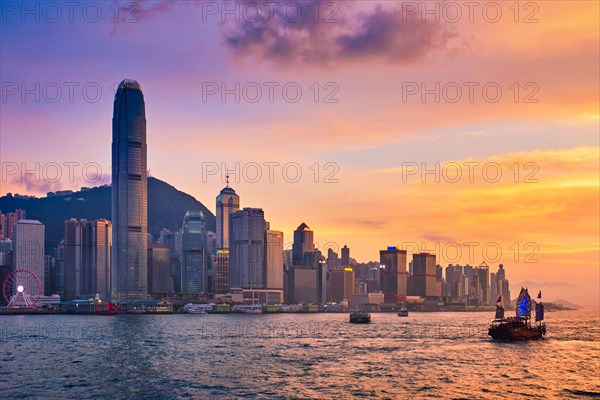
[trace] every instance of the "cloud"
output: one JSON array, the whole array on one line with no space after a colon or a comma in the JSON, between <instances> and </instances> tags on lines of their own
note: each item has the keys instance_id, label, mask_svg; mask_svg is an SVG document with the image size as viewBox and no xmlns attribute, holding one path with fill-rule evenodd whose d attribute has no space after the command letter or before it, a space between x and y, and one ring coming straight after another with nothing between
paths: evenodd
<instances>
[{"instance_id":1,"label":"cloud","mask_svg":"<svg viewBox=\"0 0 600 400\"><path fill-rule=\"evenodd\" d=\"M92 187L101 186L105 184L110 184L112 179L110 173L105 173L99 176L90 174L87 178L80 176L74 176L72 180L67 179L65 175L62 179L58 180L53 177L47 177L42 174L24 174L21 176L15 176L10 178L4 177L2 181L2 190L0 193L1 196L7 193L16 193L41 196L46 195L46 193L64 190L72 190L76 191L83 187Z\"/></svg>"},{"instance_id":2,"label":"cloud","mask_svg":"<svg viewBox=\"0 0 600 400\"><path fill-rule=\"evenodd\" d=\"M523 281L517 285L523 287L552 288L577 289L580 289L580 287L567 282L541 282L527 281Z\"/></svg>"},{"instance_id":3,"label":"cloud","mask_svg":"<svg viewBox=\"0 0 600 400\"><path fill-rule=\"evenodd\" d=\"M235 56L252 58L280 63L303 63L327 65L335 61L341 61L374 58L396 63L407 63L418 59L435 50L444 50L453 38L457 37L457 33L447 25L433 22L423 22L416 16L403 13L400 6L385 7L380 4L368 10L357 10L354 5L345 2L334 16L327 16L322 12L316 17L315 8L323 9L325 4L333 4L329 2L300 1L294 3L302 11L293 16L283 8L275 9L273 13L253 21L247 19L240 23L223 23L226 44Z\"/></svg>"},{"instance_id":4,"label":"cloud","mask_svg":"<svg viewBox=\"0 0 600 400\"><path fill-rule=\"evenodd\" d=\"M438 233L432 232L430 233L425 233L423 236L424 239L435 242L450 243L456 243L456 240L446 235Z\"/></svg>"}]
</instances>

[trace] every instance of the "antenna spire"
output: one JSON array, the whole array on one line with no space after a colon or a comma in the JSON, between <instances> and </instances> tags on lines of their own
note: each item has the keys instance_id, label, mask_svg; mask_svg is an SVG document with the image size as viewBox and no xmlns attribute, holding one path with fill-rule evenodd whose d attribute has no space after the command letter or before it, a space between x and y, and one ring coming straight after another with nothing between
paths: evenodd
<instances>
[{"instance_id":1,"label":"antenna spire","mask_svg":"<svg viewBox=\"0 0 600 400\"><path fill-rule=\"evenodd\" d=\"M229 176L227 173L226 178L226 187L229 187Z\"/></svg>"}]
</instances>

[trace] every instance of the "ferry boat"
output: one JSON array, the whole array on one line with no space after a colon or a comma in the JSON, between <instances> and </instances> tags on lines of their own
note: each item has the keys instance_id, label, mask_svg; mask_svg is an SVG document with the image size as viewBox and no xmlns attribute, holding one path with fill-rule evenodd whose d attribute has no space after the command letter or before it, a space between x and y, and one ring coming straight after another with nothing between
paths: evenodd
<instances>
[{"instance_id":1,"label":"ferry boat","mask_svg":"<svg viewBox=\"0 0 600 400\"><path fill-rule=\"evenodd\" d=\"M368 313L360 311L351 312L349 322L352 323L362 323L362 324L371 322L371 315Z\"/></svg>"},{"instance_id":2,"label":"ferry boat","mask_svg":"<svg viewBox=\"0 0 600 400\"><path fill-rule=\"evenodd\" d=\"M263 312L262 305L236 305L230 310L235 313L256 314L262 314Z\"/></svg>"},{"instance_id":3,"label":"ferry boat","mask_svg":"<svg viewBox=\"0 0 600 400\"><path fill-rule=\"evenodd\" d=\"M205 314L212 309L212 306L208 304L197 304L187 303L182 309L185 313L192 314Z\"/></svg>"},{"instance_id":4,"label":"ferry boat","mask_svg":"<svg viewBox=\"0 0 600 400\"><path fill-rule=\"evenodd\" d=\"M531 298L526 288L522 288L516 303L516 317L504 318L504 309L502 305L502 297L498 296L495 319L491 321L488 333L494 340L524 341L541 339L546 333L546 325L543 321L544 317L544 307L541 298L541 291L538 295L538 301L536 304L536 314L535 318L537 325L531 325Z\"/></svg>"},{"instance_id":5,"label":"ferry boat","mask_svg":"<svg viewBox=\"0 0 600 400\"><path fill-rule=\"evenodd\" d=\"M399 311L398 311L397 315L401 317L408 317L409 315L408 310L404 304L403 304Z\"/></svg>"}]
</instances>

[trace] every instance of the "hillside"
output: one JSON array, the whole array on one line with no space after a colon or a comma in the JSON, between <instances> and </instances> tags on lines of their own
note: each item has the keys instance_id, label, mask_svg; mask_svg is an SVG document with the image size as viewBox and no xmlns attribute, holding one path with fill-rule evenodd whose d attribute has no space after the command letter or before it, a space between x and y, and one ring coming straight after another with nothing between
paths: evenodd
<instances>
[{"instance_id":1,"label":"hillside","mask_svg":"<svg viewBox=\"0 0 600 400\"><path fill-rule=\"evenodd\" d=\"M19 208L27 210L27 218L40 220L46 227L46 251L50 252L64 237L64 221L71 218L84 218L90 220L101 218L111 219L111 187L96 187L88 191L76 192L71 195L28 199L24 199L6 196L0 197L0 209L4 214ZM208 230L215 231L215 215L193 197L156 178L150 177L148 181L148 231L157 239L162 228L173 230L180 229L186 210L201 210L204 214ZM72 201L65 201L66 197L71 197ZM78 201L79 197L85 201Z\"/></svg>"}]
</instances>

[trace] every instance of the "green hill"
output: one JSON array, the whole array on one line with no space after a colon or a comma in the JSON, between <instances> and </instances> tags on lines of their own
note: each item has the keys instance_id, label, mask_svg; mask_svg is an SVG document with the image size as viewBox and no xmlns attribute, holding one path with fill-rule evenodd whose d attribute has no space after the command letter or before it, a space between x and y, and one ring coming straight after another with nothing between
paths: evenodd
<instances>
[{"instance_id":1,"label":"green hill","mask_svg":"<svg viewBox=\"0 0 600 400\"><path fill-rule=\"evenodd\" d=\"M8 196L0 197L0 211L7 213L19 208L26 210L28 219L35 219L41 221L45 226L46 250L48 254L64 237L64 221L71 218L94 220L101 218L111 219L111 187L104 186L93 188L87 191L77 192L67 196L59 196L25 199ZM174 231L181 227L186 210L199 210L203 212L208 230L215 231L216 222L214 214L193 197L156 178L148 177L148 230L157 240L162 228L166 228ZM71 197L70 201L64 200Z\"/></svg>"}]
</instances>

